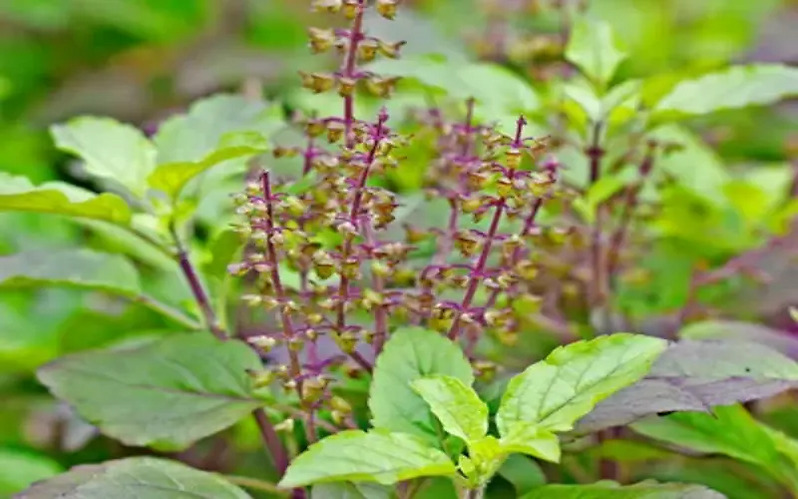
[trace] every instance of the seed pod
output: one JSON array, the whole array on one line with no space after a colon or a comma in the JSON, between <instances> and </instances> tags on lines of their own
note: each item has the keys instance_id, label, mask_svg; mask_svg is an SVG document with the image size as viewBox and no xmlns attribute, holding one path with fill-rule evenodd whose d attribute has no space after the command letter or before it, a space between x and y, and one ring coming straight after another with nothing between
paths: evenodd
<instances>
[{"instance_id":1,"label":"seed pod","mask_svg":"<svg viewBox=\"0 0 798 499\"><path fill-rule=\"evenodd\" d=\"M332 276L335 270L335 261L331 258L329 254L323 251L320 251L313 255L314 269L317 275L322 279L327 279Z\"/></svg>"},{"instance_id":2,"label":"seed pod","mask_svg":"<svg viewBox=\"0 0 798 499\"><path fill-rule=\"evenodd\" d=\"M257 348L265 352L269 352L277 343L276 339L272 337L263 335L247 338L247 342Z\"/></svg>"},{"instance_id":3,"label":"seed pod","mask_svg":"<svg viewBox=\"0 0 798 499\"><path fill-rule=\"evenodd\" d=\"M248 375L252 381L254 388L263 388L270 385L274 381L275 377L275 372L268 370L247 370Z\"/></svg>"},{"instance_id":4,"label":"seed pod","mask_svg":"<svg viewBox=\"0 0 798 499\"><path fill-rule=\"evenodd\" d=\"M377 54L378 48L379 47L378 42L372 39L366 39L358 45L358 54L362 62L370 62L374 60Z\"/></svg>"},{"instance_id":5,"label":"seed pod","mask_svg":"<svg viewBox=\"0 0 798 499\"><path fill-rule=\"evenodd\" d=\"M316 11L321 12L338 13L341 9L343 4L343 0L313 0L312 7Z\"/></svg>"},{"instance_id":6,"label":"seed pod","mask_svg":"<svg viewBox=\"0 0 798 499\"><path fill-rule=\"evenodd\" d=\"M333 75L325 73L307 73L300 71L300 75L302 79L302 86L317 94L325 92L333 88L335 84L335 78Z\"/></svg>"},{"instance_id":7,"label":"seed pod","mask_svg":"<svg viewBox=\"0 0 798 499\"><path fill-rule=\"evenodd\" d=\"M474 255L479 246L479 239L474 234L469 231L459 231L455 237L455 246L461 254L462 256L467 257Z\"/></svg>"},{"instance_id":8,"label":"seed pod","mask_svg":"<svg viewBox=\"0 0 798 499\"><path fill-rule=\"evenodd\" d=\"M359 9L358 0L343 0L343 9L344 15L347 19L351 20L355 18Z\"/></svg>"},{"instance_id":9,"label":"seed pod","mask_svg":"<svg viewBox=\"0 0 798 499\"><path fill-rule=\"evenodd\" d=\"M342 97L347 97L353 95L357 84L357 80L353 78L340 77L338 80L338 94Z\"/></svg>"},{"instance_id":10,"label":"seed pod","mask_svg":"<svg viewBox=\"0 0 798 499\"><path fill-rule=\"evenodd\" d=\"M307 29L310 39L310 46L313 53L320 53L329 50L332 46L336 39L333 29L322 29L311 27Z\"/></svg>"}]
</instances>

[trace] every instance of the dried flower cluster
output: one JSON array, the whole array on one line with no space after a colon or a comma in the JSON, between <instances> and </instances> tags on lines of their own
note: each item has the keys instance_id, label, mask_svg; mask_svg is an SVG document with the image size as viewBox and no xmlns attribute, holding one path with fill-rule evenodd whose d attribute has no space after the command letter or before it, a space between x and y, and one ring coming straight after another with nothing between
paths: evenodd
<instances>
[{"instance_id":1,"label":"dried flower cluster","mask_svg":"<svg viewBox=\"0 0 798 499\"><path fill-rule=\"evenodd\" d=\"M370 6L365 0L315 1L316 10L343 13L351 22L349 29L310 29L310 48L317 53L336 47L343 56L338 72L302 74L303 84L313 92L334 91L342 97L343 115L305 119L306 147L276 148L274 156L302 158L302 180L291 185L278 180L267 170L237 198L239 214L247 220L240 230L249 236L250 248L243 261L230 267L234 274L251 277L256 291L243 297L249 304L272 314L280 330L249 338L251 344L265 353L278 346L287 352L285 365L256 375L262 384L278 378L289 392L295 391L312 424L315 412L329 410L335 423L348 424L349 404L331 394L332 369L342 366L351 376L369 370L394 326L414 324L433 328L453 339L460 339L478 374L489 378L496 368L489 362L475 358L475 345L485 333L506 344L513 344L523 323L540 310L541 298L538 294L541 261L538 249L562 243L571 232L537 226L536 219L545 200L558 197L558 162L545 155L545 141L524 135L525 119L519 117L515 134L510 137L473 121L474 101L467 102L464 122L448 123L437 108L420 113L421 122L438 136L436 156L430 158L426 181L429 198L446 198L450 209L445 227L422 228L405 223L404 238L388 237L402 199L375 181L402 161L401 150L411 140L390 129L388 113L383 109L373 122L356 118L353 111L360 84L373 93L387 98L398 79L376 75L360 66L378 55L396 58L402 43L390 43L367 36L363 28L364 12L373 7L386 18L394 18L397 1L381 0ZM333 340L341 354L321 355L319 345L325 339ZM299 286L288 286L281 280L281 270L299 274ZM316 436L311 423L310 439Z\"/></svg>"}]
</instances>

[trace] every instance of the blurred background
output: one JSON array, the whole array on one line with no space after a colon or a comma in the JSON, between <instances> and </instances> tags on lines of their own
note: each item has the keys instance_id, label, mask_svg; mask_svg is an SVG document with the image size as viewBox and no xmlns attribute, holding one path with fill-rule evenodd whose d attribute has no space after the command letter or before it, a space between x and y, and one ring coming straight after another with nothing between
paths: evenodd
<instances>
[{"instance_id":1,"label":"blurred background","mask_svg":"<svg viewBox=\"0 0 798 499\"><path fill-rule=\"evenodd\" d=\"M246 93L280 102L287 111L305 107L306 92L298 89L297 69L308 70L325 64L324 58L308 54L305 27L326 23L328 18L311 14L306 0L0 0L0 171L26 176L35 184L58 179L87 185L74 171L67 155L55 150L47 126L81 114L105 115L149 129L198 98L221 91ZM61 290L42 291L2 291L0 301L0 498L24 487L30 482L80 462L100 460L126 452L109 440L91 441L95 431L58 406L35 381L32 369L57 355L101 343L99 336L109 329L153 327L150 318L139 309L110 316L80 305L89 298ZM798 63L798 0L590 0L590 8L612 24L632 54L622 67L622 77L701 72L741 61ZM409 0L396 22L369 21L372 34L409 41L405 54L437 52L456 57L497 61L534 80L548 75L524 68L529 57L543 56L560 35L558 18L534 14L540 5L534 0ZM716 115L693 123L729 164L750 162L786 162L798 152L798 106L788 103L781 106ZM0 212L0 255L26 250L83 244L89 236L79 225L55 217ZM234 428L240 445L259 448L251 427Z\"/></svg>"}]
</instances>

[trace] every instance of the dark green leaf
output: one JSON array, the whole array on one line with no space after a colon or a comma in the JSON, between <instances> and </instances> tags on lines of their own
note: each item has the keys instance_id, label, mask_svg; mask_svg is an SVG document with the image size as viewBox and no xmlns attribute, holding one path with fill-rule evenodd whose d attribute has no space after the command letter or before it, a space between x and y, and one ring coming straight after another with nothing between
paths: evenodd
<instances>
[{"instance_id":1,"label":"dark green leaf","mask_svg":"<svg viewBox=\"0 0 798 499\"><path fill-rule=\"evenodd\" d=\"M137 499L141 498L154 499L251 499L247 493L216 475L195 469L178 462L147 457L135 457L96 464L78 466L63 474L46 481L38 483L16 496L16 499Z\"/></svg>"},{"instance_id":2,"label":"dark green leaf","mask_svg":"<svg viewBox=\"0 0 798 499\"><path fill-rule=\"evenodd\" d=\"M148 445L173 449L183 448L195 441L232 425L254 409L264 404L264 399L255 392L247 371L261 368L259 357L248 347L237 341L221 342L207 333L193 333L173 336L132 349L87 352L63 357L41 368L37 376L56 396L72 404L83 417L100 427L103 432L129 445Z\"/></svg>"},{"instance_id":3,"label":"dark green leaf","mask_svg":"<svg viewBox=\"0 0 798 499\"><path fill-rule=\"evenodd\" d=\"M375 427L410 433L437 441L436 421L427 404L411 387L412 382L423 377L438 374L448 375L458 379L468 386L473 382L472 368L464 356L460 347L435 331L414 327L400 329L393 333L376 363L373 381L370 388L369 405Z\"/></svg>"},{"instance_id":4,"label":"dark green leaf","mask_svg":"<svg viewBox=\"0 0 798 499\"><path fill-rule=\"evenodd\" d=\"M314 485L311 490L311 499L388 499L396 496L395 495L392 487L371 483L332 482Z\"/></svg>"},{"instance_id":5,"label":"dark green leaf","mask_svg":"<svg viewBox=\"0 0 798 499\"><path fill-rule=\"evenodd\" d=\"M452 475L456 472L454 465L444 453L426 444L423 440L412 435L375 430L368 433L357 430L347 430L326 438L314 444L292 462L280 483L280 487L291 488L316 483L343 481L365 481L389 484L421 476Z\"/></svg>"},{"instance_id":6,"label":"dark green leaf","mask_svg":"<svg viewBox=\"0 0 798 499\"><path fill-rule=\"evenodd\" d=\"M513 454L508 457L499 470L498 474L510 482L515 487L518 498L533 489L541 486L546 483L546 479L545 475L537 463L533 460L519 454Z\"/></svg>"}]
</instances>

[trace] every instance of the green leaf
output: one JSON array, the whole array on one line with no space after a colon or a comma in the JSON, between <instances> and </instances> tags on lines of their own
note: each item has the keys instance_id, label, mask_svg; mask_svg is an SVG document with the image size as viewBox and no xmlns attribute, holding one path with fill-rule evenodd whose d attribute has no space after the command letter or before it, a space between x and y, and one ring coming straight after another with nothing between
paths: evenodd
<instances>
[{"instance_id":1,"label":"green leaf","mask_svg":"<svg viewBox=\"0 0 798 499\"><path fill-rule=\"evenodd\" d=\"M106 499L110 498L125 499L143 498L152 499L251 499L247 493L214 474L191 468L179 462L148 457L134 457L125 459L109 461L100 464L80 465L63 474L46 481L38 483L15 497L19 499Z\"/></svg>"},{"instance_id":2,"label":"green leaf","mask_svg":"<svg viewBox=\"0 0 798 499\"><path fill-rule=\"evenodd\" d=\"M449 376L440 375L418 379L412 382L411 386L429 405L433 413L440 421L444 429L447 433L458 437L467 442L478 439L486 435L488 427L488 407L471 387L465 384L459 379Z\"/></svg>"},{"instance_id":3,"label":"green leaf","mask_svg":"<svg viewBox=\"0 0 798 499\"><path fill-rule=\"evenodd\" d=\"M387 499L395 497L393 488L378 484L368 483L333 482L314 485L311 490L310 499Z\"/></svg>"},{"instance_id":4,"label":"green leaf","mask_svg":"<svg viewBox=\"0 0 798 499\"><path fill-rule=\"evenodd\" d=\"M199 439L225 429L265 402L254 390L247 371L261 368L259 357L245 344L232 340L221 342L205 332L177 335L130 349L87 352L63 357L41 368L38 372L39 379L57 397L70 403L84 418L98 426L106 434L128 445L143 446L148 445L171 449L182 449Z\"/></svg>"},{"instance_id":5,"label":"green leaf","mask_svg":"<svg viewBox=\"0 0 798 499\"><path fill-rule=\"evenodd\" d=\"M417 327L400 328L393 333L377 360L369 394L369 408L373 417L372 422L375 427L414 434L426 438L431 441L437 441L436 420L428 405L410 386L413 381L427 376L439 374L452 376L469 386L473 383L472 369L460 347L435 331Z\"/></svg>"},{"instance_id":6,"label":"green leaf","mask_svg":"<svg viewBox=\"0 0 798 499\"><path fill-rule=\"evenodd\" d=\"M229 160L248 157L268 150L267 142L263 136L256 132L233 132L221 138L217 148L199 161L193 161L166 163L158 166L148 179L149 185L169 195L172 200L176 200L180 193L190 180L211 168Z\"/></svg>"},{"instance_id":7,"label":"green leaf","mask_svg":"<svg viewBox=\"0 0 798 499\"><path fill-rule=\"evenodd\" d=\"M75 118L64 125L54 125L50 130L58 148L76 155L84 160L87 173L95 177L121 184L137 196L143 196L147 187L146 179L155 167L156 149L142 133L133 127L108 118L88 117Z\"/></svg>"},{"instance_id":8,"label":"green leaf","mask_svg":"<svg viewBox=\"0 0 798 499\"><path fill-rule=\"evenodd\" d=\"M770 328L761 324L738 321L724 320L708 320L689 324L678 332L678 336L683 339L694 340L730 340L756 343L760 346L770 347L777 352L781 352L794 359L798 358L798 338L779 330ZM757 361L754 367L759 368L765 368L771 364ZM745 359L744 348L740 348L740 355L738 364ZM779 364L785 364L783 359L779 359ZM797 372L793 367L793 372Z\"/></svg>"},{"instance_id":9,"label":"green leaf","mask_svg":"<svg viewBox=\"0 0 798 499\"><path fill-rule=\"evenodd\" d=\"M700 485L673 483L660 484L655 482L647 481L629 486L621 486L614 482L603 482L587 485L548 485L535 489L522 499L645 499L724 499L724 495Z\"/></svg>"},{"instance_id":10,"label":"green leaf","mask_svg":"<svg viewBox=\"0 0 798 499\"><path fill-rule=\"evenodd\" d=\"M654 361L667 346L667 342L661 339L639 335L618 333L557 348L546 359L531 366L510 381L496 416L497 425L502 436L509 435L516 423L523 422L535 423L542 429L556 432L571 430L578 419L586 414L602 399L642 378L647 372Z\"/></svg>"},{"instance_id":11,"label":"green leaf","mask_svg":"<svg viewBox=\"0 0 798 499\"><path fill-rule=\"evenodd\" d=\"M388 484L421 476L451 475L455 473L455 466L444 453L427 445L423 440L412 435L376 430L367 433L359 430L347 430L326 438L312 445L292 462L280 483L280 487L291 488L317 483L341 481L364 481Z\"/></svg>"},{"instance_id":12,"label":"green leaf","mask_svg":"<svg viewBox=\"0 0 798 499\"><path fill-rule=\"evenodd\" d=\"M508 452L515 452L525 454L548 461L555 462L559 462L561 453L559 439L555 434L532 423L526 422L516 422L511 424L505 435L501 438L500 443L501 447Z\"/></svg>"},{"instance_id":13,"label":"green leaf","mask_svg":"<svg viewBox=\"0 0 798 499\"><path fill-rule=\"evenodd\" d=\"M131 217L131 211L126 202L120 197L111 193L96 194L72 185L58 182L47 183L37 187L33 186L27 178L20 176L13 176L0 171L0 211L16 211L53 214L101 220L117 224L128 224Z\"/></svg>"},{"instance_id":14,"label":"green leaf","mask_svg":"<svg viewBox=\"0 0 798 499\"><path fill-rule=\"evenodd\" d=\"M100 253L85 249L77 250L57 250L30 252L0 257L0 287L59 286L101 290L130 297L138 296L141 292L137 270L123 256Z\"/></svg>"},{"instance_id":15,"label":"green leaf","mask_svg":"<svg viewBox=\"0 0 798 499\"><path fill-rule=\"evenodd\" d=\"M604 21L583 17L576 20L573 26L571 36L565 51L565 57L581 69L583 73L601 87L605 86L613 77L619 64L627 57L626 53L621 49L610 25Z\"/></svg>"},{"instance_id":16,"label":"green leaf","mask_svg":"<svg viewBox=\"0 0 798 499\"><path fill-rule=\"evenodd\" d=\"M212 155L219 147L225 137L236 137L232 132L255 132L259 135L268 137L272 133L283 126L282 113L279 106L260 101L254 101L239 95L220 94L196 102L191 107L188 113L171 118L160 127L154 139L157 149L158 165L166 165L174 163L192 163L201 162Z\"/></svg>"},{"instance_id":17,"label":"green leaf","mask_svg":"<svg viewBox=\"0 0 798 499\"><path fill-rule=\"evenodd\" d=\"M502 465L498 472L499 475L507 480L515 487L517 496L519 497L534 489L543 485L546 483L546 477L539 465L533 460L519 454L514 454L509 456Z\"/></svg>"},{"instance_id":18,"label":"green leaf","mask_svg":"<svg viewBox=\"0 0 798 499\"><path fill-rule=\"evenodd\" d=\"M704 75L698 78L682 81L658 102L654 109L653 119L664 119L692 115L700 115L728 109L736 109L754 105L767 105L798 94L798 69L778 64L759 64L757 65L734 66L721 71Z\"/></svg>"},{"instance_id":19,"label":"green leaf","mask_svg":"<svg viewBox=\"0 0 798 499\"><path fill-rule=\"evenodd\" d=\"M62 468L58 462L41 454L13 449L1 448L0 453L0 493L3 497L20 491L34 482L49 478L61 472Z\"/></svg>"},{"instance_id":20,"label":"green leaf","mask_svg":"<svg viewBox=\"0 0 798 499\"><path fill-rule=\"evenodd\" d=\"M758 466L769 474L794 490L798 490L798 471L793 463L782 453L772 437L770 429L758 422L741 406L715 407L714 414L694 412L675 413L666 417L654 417L634 423L631 427L637 432L648 437L680 446L698 452L710 454L722 454Z\"/></svg>"}]
</instances>

